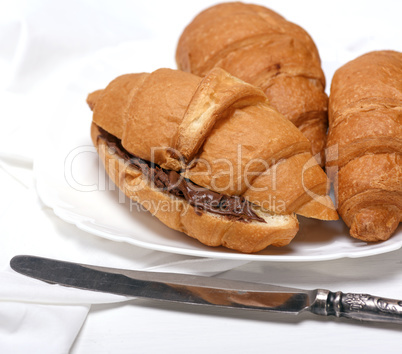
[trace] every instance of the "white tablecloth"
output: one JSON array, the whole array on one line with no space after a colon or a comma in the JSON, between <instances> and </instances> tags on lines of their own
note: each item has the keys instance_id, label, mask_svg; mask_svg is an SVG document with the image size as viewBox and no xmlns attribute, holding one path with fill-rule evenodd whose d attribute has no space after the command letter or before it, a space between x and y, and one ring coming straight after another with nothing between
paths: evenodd
<instances>
[{"instance_id":1,"label":"white tablecloth","mask_svg":"<svg viewBox=\"0 0 402 354\"><path fill-rule=\"evenodd\" d=\"M56 119L61 95L76 90L71 78L76 67L89 58L107 53L109 69L112 49L138 41L161 43L161 56L148 58L146 50L124 61L117 57L113 74L154 70L156 65L174 67L174 53L178 38L185 25L201 10L216 1L149 1L145 2L117 1L110 2L38 0L34 2L0 1L0 238L0 353L131 353L280 352L333 353L341 351L375 353L380 352L397 353L401 351L402 325L358 323L346 320L321 318L307 313L297 316L162 303L82 291L45 284L19 275L9 269L9 261L15 254L30 254L108 266L201 274L305 288L327 288L335 291L372 293L386 297L402 298L402 250L364 258L302 263L225 261L169 254L106 240L85 232L61 220L41 202L36 193L33 165L42 138L40 133L48 119ZM259 2L270 7L305 28L318 44L329 86L333 73L340 64L368 51L378 49L402 50L401 3L396 1L282 1ZM92 68L89 74L93 84L106 84L113 76L101 66Z\"/></svg>"}]
</instances>

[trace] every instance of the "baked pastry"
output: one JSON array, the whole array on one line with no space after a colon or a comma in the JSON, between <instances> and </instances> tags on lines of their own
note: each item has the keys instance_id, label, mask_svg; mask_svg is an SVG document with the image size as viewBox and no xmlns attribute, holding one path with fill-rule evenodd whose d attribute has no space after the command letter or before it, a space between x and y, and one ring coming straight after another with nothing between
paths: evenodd
<instances>
[{"instance_id":1,"label":"baked pastry","mask_svg":"<svg viewBox=\"0 0 402 354\"><path fill-rule=\"evenodd\" d=\"M179 69L202 77L214 67L220 67L235 76L254 85L261 87L267 96L271 105L297 126L300 130L312 143L312 152L320 163L324 166L324 151L327 127L327 110L328 98L325 92L325 78L321 65L319 54L313 41L305 30L271 10L261 6L236 2L216 5L201 12L184 30L179 40L176 53L176 61Z\"/></svg>"},{"instance_id":2,"label":"baked pastry","mask_svg":"<svg viewBox=\"0 0 402 354\"><path fill-rule=\"evenodd\" d=\"M368 53L349 62L337 70L332 80L329 104L329 125L327 170L335 184L339 214L350 228L350 233L353 237L367 241L379 241L388 239L395 230L402 218L402 54L394 51L378 51Z\"/></svg>"},{"instance_id":3,"label":"baked pastry","mask_svg":"<svg viewBox=\"0 0 402 354\"><path fill-rule=\"evenodd\" d=\"M298 231L298 222L294 213L321 219L337 219L337 214L329 197L327 177L310 153L310 143L290 122L269 106L262 90L233 77L221 69L215 68L202 79L194 75L171 69L160 69L152 73L130 74L118 77L103 90L96 91L88 96L87 102L93 110L92 139L110 177L125 194L142 205L169 227L183 232L210 246L222 245L243 252L256 252L270 245L281 246L288 244Z\"/></svg>"}]
</instances>

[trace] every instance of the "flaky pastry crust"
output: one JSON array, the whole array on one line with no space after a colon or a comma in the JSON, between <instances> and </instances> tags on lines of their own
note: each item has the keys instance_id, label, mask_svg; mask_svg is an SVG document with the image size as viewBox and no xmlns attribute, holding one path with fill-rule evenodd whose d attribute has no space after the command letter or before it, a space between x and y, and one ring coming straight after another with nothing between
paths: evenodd
<instances>
[{"instance_id":1,"label":"flaky pastry crust","mask_svg":"<svg viewBox=\"0 0 402 354\"><path fill-rule=\"evenodd\" d=\"M320 57L314 42L306 31L273 11L262 6L237 2L215 5L199 13L184 30L178 43L176 54L176 61L179 69L204 77L214 67L219 67L239 78L263 89L268 98L270 105L281 113L299 128L312 144L312 152L323 166L327 124L327 109L328 99L325 93L325 77L321 67Z\"/></svg>"},{"instance_id":2,"label":"flaky pastry crust","mask_svg":"<svg viewBox=\"0 0 402 354\"><path fill-rule=\"evenodd\" d=\"M388 239L393 233L402 219L402 53L391 51L378 51L368 53L353 60L337 70L332 81L329 105L329 124L327 169L335 185L339 212L342 218L350 228L350 233L353 237L367 241L380 241Z\"/></svg>"}]
</instances>

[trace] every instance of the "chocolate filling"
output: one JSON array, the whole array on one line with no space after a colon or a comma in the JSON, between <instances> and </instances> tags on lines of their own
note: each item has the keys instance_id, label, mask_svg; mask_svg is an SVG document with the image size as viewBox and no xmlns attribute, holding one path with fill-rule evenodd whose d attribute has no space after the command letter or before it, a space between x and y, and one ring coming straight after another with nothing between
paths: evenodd
<instances>
[{"instance_id":1,"label":"chocolate filling","mask_svg":"<svg viewBox=\"0 0 402 354\"><path fill-rule=\"evenodd\" d=\"M123 148L120 139L111 134L99 127L100 134L97 139L101 139L106 143L108 147L114 150L117 155L130 163L130 165L140 170L148 180L150 180L156 188L174 195L177 197L184 198L190 205L194 206L196 213L200 215L202 210L217 214L222 215L231 219L246 222L255 221L266 222L252 210L251 205L244 197L224 195L200 186L185 178L176 171L163 169L158 165L133 155Z\"/></svg>"}]
</instances>

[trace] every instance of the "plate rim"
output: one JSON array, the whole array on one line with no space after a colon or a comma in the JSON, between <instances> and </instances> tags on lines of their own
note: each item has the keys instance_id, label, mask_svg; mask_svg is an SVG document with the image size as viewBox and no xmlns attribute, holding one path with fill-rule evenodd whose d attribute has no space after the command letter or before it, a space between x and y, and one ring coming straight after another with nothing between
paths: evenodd
<instances>
[{"instance_id":1,"label":"plate rim","mask_svg":"<svg viewBox=\"0 0 402 354\"><path fill-rule=\"evenodd\" d=\"M129 235L124 236L114 235L112 232L102 231L90 225L97 225L107 230L108 227L99 223L94 224L89 217L79 214L62 206L57 204L54 199L47 194L37 173L38 160L35 159L34 164L35 186L38 196L45 205L53 210L54 214L62 220L68 223L76 226L80 230L105 239L116 242L122 242L142 248L168 253L198 257L203 258L209 258L227 260L252 261L265 262L282 262L286 263L305 262L315 262L336 260L344 258L362 258L387 253L398 250L402 247L402 241L391 243L385 246L379 248L361 249L352 252L339 252L309 256L305 255L267 255L255 253L249 254L237 252L230 250L227 252L207 250L182 248L178 247L153 243L131 238ZM191 237L184 234L182 235L186 237Z\"/></svg>"}]
</instances>

